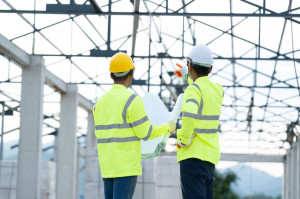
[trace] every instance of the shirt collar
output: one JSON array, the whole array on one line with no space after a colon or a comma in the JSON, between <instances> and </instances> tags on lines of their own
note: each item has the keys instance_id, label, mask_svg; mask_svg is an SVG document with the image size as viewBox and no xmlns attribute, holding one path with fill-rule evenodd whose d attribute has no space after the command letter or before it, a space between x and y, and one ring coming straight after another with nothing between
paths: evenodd
<instances>
[{"instance_id":1,"label":"shirt collar","mask_svg":"<svg viewBox=\"0 0 300 199\"><path fill-rule=\"evenodd\" d=\"M119 84L114 84L112 88L113 89L125 89L127 88L123 85Z\"/></svg>"},{"instance_id":2,"label":"shirt collar","mask_svg":"<svg viewBox=\"0 0 300 199\"><path fill-rule=\"evenodd\" d=\"M195 83L200 82L204 82L209 81L209 77L207 76L203 76L198 78L197 78L195 82Z\"/></svg>"}]
</instances>

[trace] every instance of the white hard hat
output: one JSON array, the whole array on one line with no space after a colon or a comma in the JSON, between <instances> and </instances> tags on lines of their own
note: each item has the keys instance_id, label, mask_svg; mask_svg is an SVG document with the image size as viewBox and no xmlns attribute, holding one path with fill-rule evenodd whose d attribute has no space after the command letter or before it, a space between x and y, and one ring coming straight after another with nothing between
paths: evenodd
<instances>
[{"instance_id":1,"label":"white hard hat","mask_svg":"<svg viewBox=\"0 0 300 199\"><path fill-rule=\"evenodd\" d=\"M191 59L191 60L193 64L197 64L201 66L210 67L213 63L214 62L213 59L212 54L210 50L207 46L203 44L199 44L199 45L194 46L189 54L187 58Z\"/></svg>"}]
</instances>

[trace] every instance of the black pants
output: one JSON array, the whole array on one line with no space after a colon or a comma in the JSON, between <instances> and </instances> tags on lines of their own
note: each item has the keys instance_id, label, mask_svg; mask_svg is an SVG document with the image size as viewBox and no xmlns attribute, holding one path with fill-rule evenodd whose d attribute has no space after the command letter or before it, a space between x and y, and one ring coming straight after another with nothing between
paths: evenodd
<instances>
[{"instance_id":1,"label":"black pants","mask_svg":"<svg viewBox=\"0 0 300 199\"><path fill-rule=\"evenodd\" d=\"M182 191L183 199L213 199L213 187L214 177L215 165L209 162L194 158L184 160L180 161L180 167L181 187Z\"/></svg>"}]
</instances>

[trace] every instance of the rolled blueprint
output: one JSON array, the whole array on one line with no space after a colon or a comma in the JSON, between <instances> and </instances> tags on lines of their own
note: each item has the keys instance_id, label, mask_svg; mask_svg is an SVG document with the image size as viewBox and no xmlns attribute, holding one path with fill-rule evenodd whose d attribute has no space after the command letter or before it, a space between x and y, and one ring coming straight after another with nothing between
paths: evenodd
<instances>
[{"instance_id":1,"label":"rolled blueprint","mask_svg":"<svg viewBox=\"0 0 300 199\"><path fill-rule=\"evenodd\" d=\"M151 125L160 125L165 123L171 120L177 121L179 119L181 111L181 107L183 98L183 94L180 94L172 112L169 112L165 106L161 99L151 93L148 93L142 98L146 112L146 113L150 121ZM160 151L164 148L169 137L169 134L166 134L162 136L154 139L153 140L145 141L142 140L141 145L141 149L142 157L143 159L151 157L155 157L158 156Z\"/></svg>"}]
</instances>

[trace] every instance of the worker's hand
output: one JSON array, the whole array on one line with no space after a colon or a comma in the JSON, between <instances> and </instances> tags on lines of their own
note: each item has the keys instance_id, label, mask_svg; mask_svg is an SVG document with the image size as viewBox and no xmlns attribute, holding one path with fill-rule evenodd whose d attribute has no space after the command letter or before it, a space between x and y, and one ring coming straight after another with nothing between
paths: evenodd
<instances>
[{"instance_id":1,"label":"worker's hand","mask_svg":"<svg viewBox=\"0 0 300 199\"><path fill-rule=\"evenodd\" d=\"M174 75L178 76L180 78L181 77L185 77L183 78L187 79L188 71L188 70L187 66L183 66L177 63L176 64L179 68L179 69L175 71Z\"/></svg>"},{"instance_id":2,"label":"worker's hand","mask_svg":"<svg viewBox=\"0 0 300 199\"><path fill-rule=\"evenodd\" d=\"M174 120L170 120L166 123L170 126L170 132L173 132L176 128L176 122Z\"/></svg>"},{"instance_id":3,"label":"worker's hand","mask_svg":"<svg viewBox=\"0 0 300 199\"><path fill-rule=\"evenodd\" d=\"M179 149L184 146L186 146L186 145L182 143L178 140L176 143L177 148Z\"/></svg>"},{"instance_id":4,"label":"worker's hand","mask_svg":"<svg viewBox=\"0 0 300 199\"><path fill-rule=\"evenodd\" d=\"M194 133L191 137L190 142L187 144L185 144L181 143L178 139L176 143L177 148L179 148L180 150L181 147L188 146L192 143L192 141L195 136L195 135Z\"/></svg>"}]
</instances>

